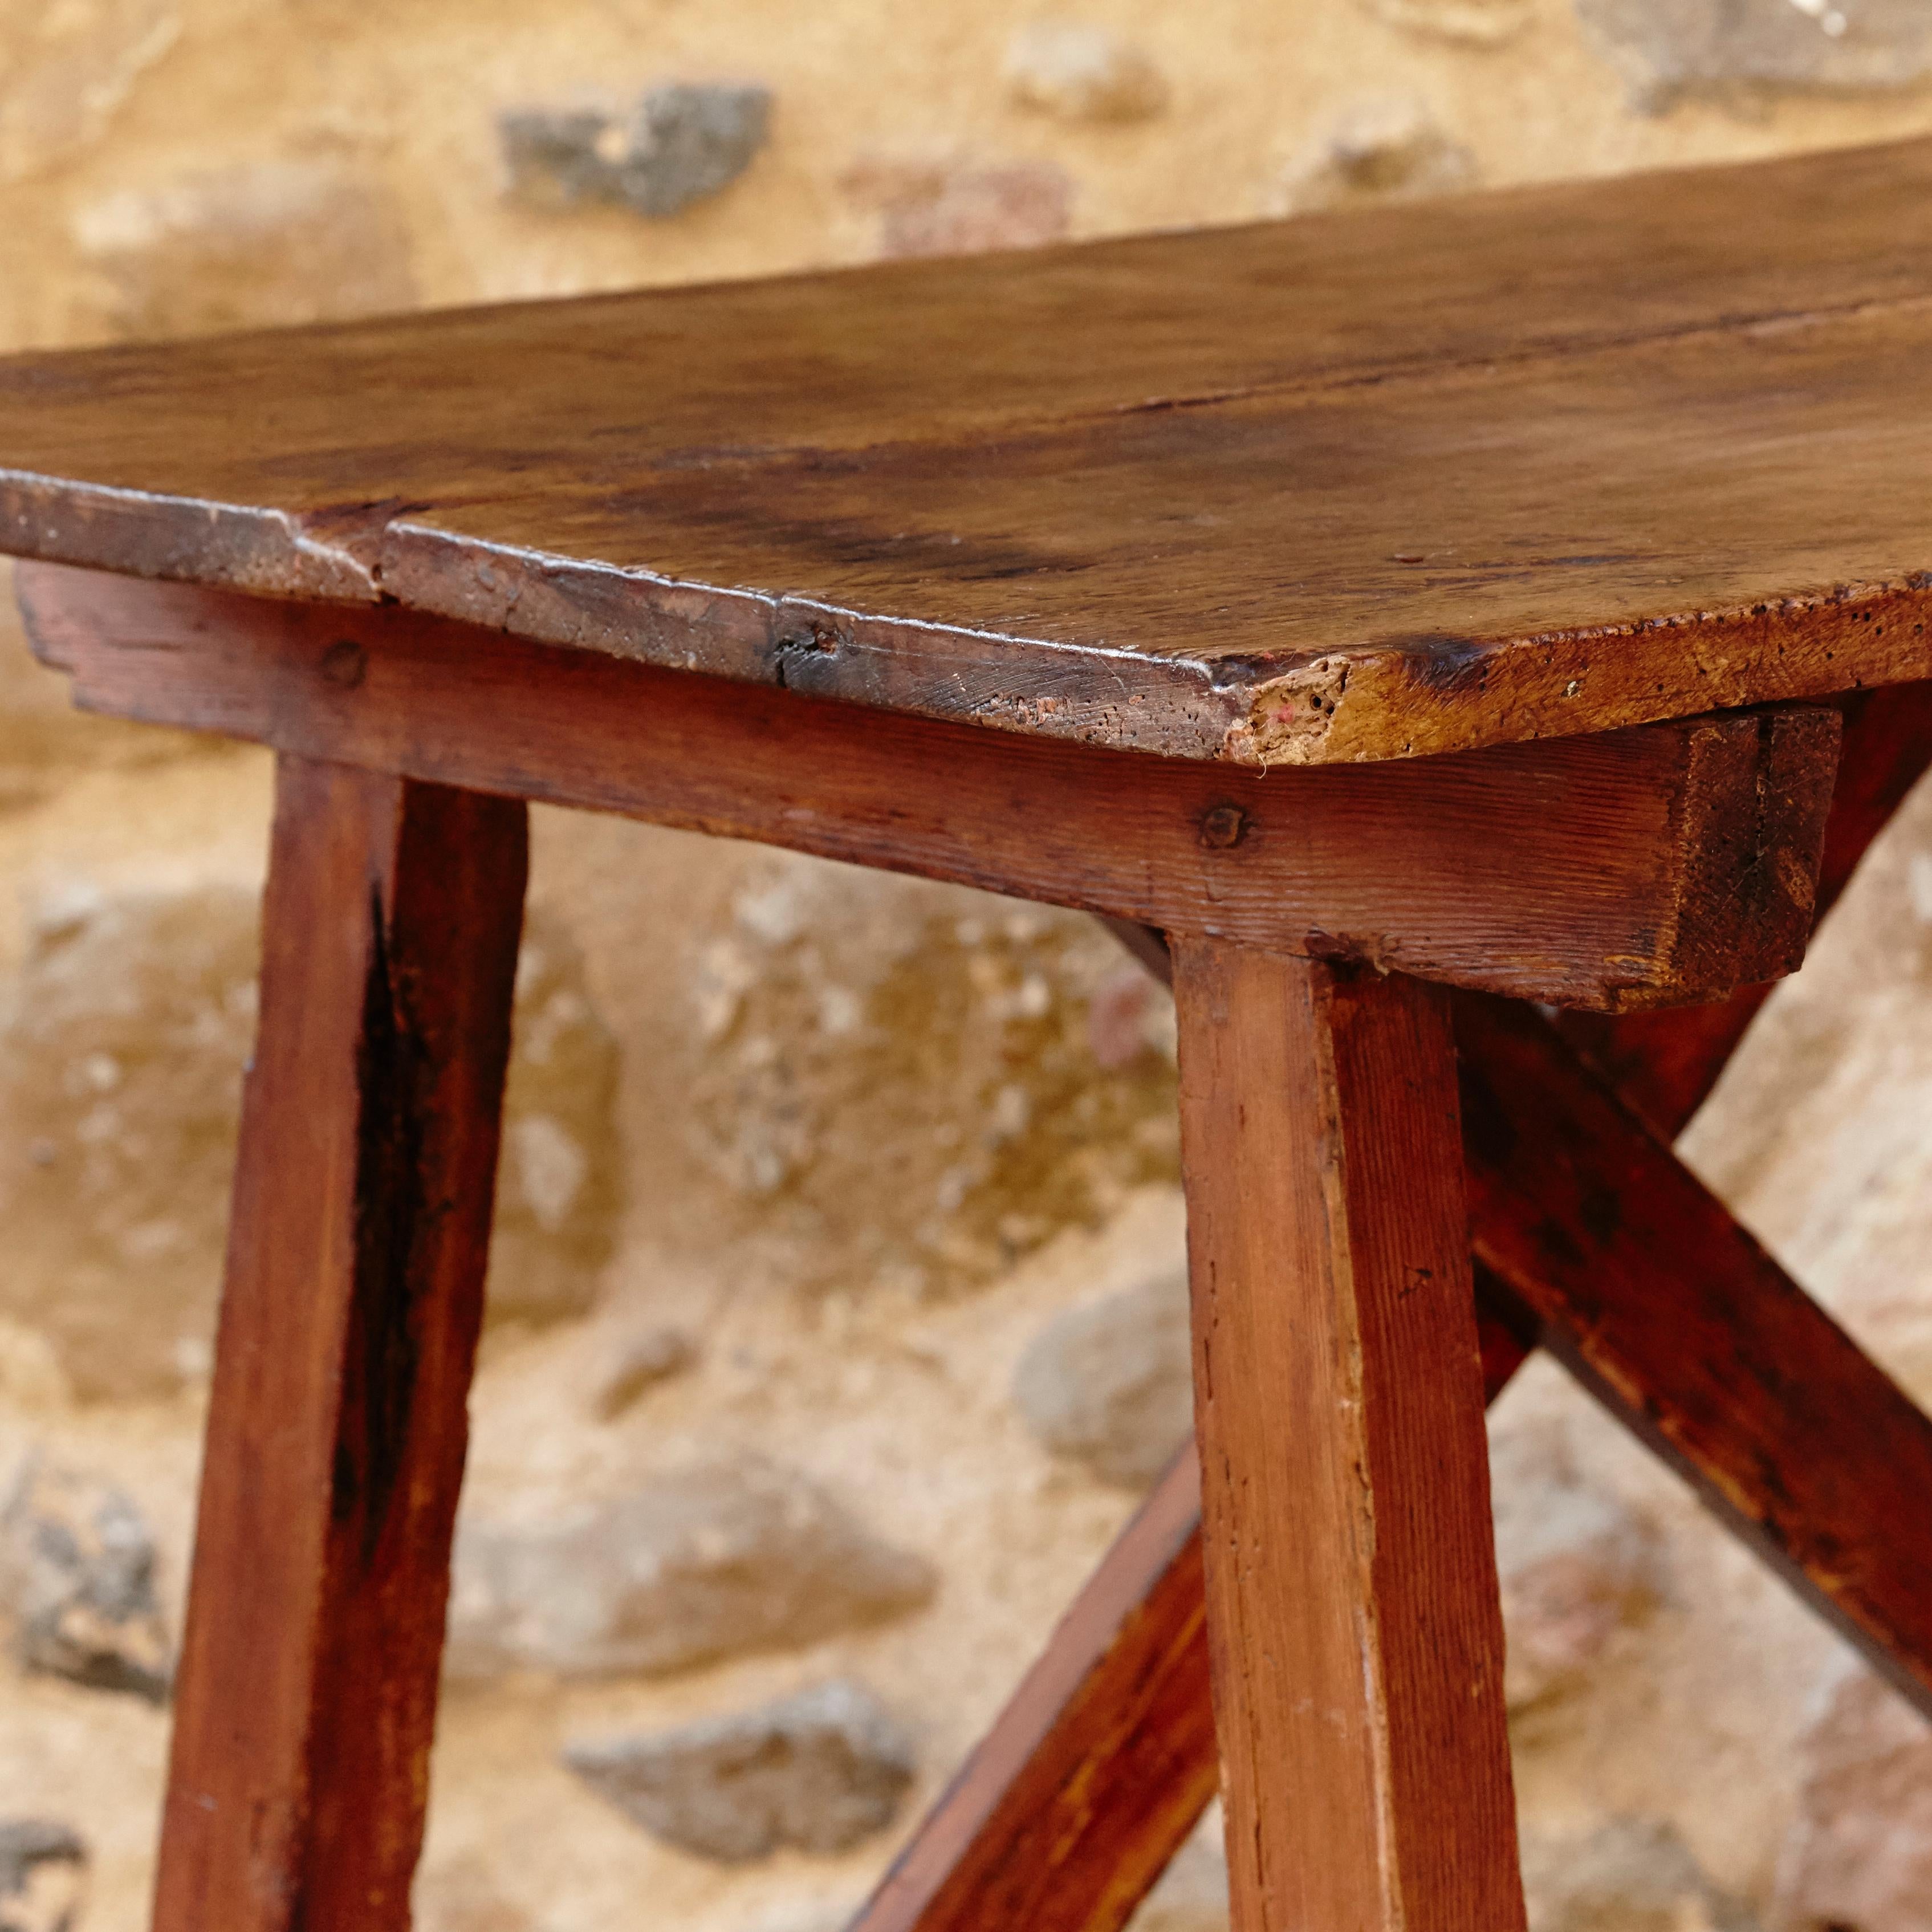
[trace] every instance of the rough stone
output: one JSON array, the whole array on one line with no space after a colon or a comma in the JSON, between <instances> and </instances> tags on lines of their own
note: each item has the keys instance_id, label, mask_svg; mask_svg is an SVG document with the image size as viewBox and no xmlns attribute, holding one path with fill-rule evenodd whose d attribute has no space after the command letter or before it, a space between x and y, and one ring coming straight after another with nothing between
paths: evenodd
<instances>
[{"instance_id":1,"label":"rough stone","mask_svg":"<svg viewBox=\"0 0 1932 1932\"><path fill-rule=\"evenodd\" d=\"M1169 90L1160 70L1144 51L1098 26L1064 20L1042 20L1021 28L1010 44L1006 68L1010 91L1018 104L1069 121L1122 123L1145 119L1160 114L1168 104Z\"/></svg>"},{"instance_id":2,"label":"rough stone","mask_svg":"<svg viewBox=\"0 0 1932 1932\"><path fill-rule=\"evenodd\" d=\"M1932 14L1919 0L1576 0L1578 14L1628 78L1634 104L1646 112L1660 112L1686 96L1744 97L1765 91L1861 92L1904 88L1932 71Z\"/></svg>"},{"instance_id":3,"label":"rough stone","mask_svg":"<svg viewBox=\"0 0 1932 1932\"><path fill-rule=\"evenodd\" d=\"M98 1474L55 1467L35 1455L22 1466L0 1510L0 1606L11 1624L14 1649L24 1667L100 1690L128 1692L160 1704L168 1697L171 1647L154 1591L154 1540L138 1508L124 1492Z\"/></svg>"},{"instance_id":4,"label":"rough stone","mask_svg":"<svg viewBox=\"0 0 1932 1932\"><path fill-rule=\"evenodd\" d=\"M1064 1313L1051 1322L1022 1356L1014 1378L1014 1399L1032 1430L1051 1450L1084 1462L1105 1481L1144 1489L1165 1468L1192 1427L1192 1385L1187 1283L1184 1270L1164 1270L1140 1283Z\"/></svg>"},{"instance_id":5,"label":"rough stone","mask_svg":"<svg viewBox=\"0 0 1932 1932\"><path fill-rule=\"evenodd\" d=\"M178 0L95 0L92 4L38 4L0 10L0 184L36 175L82 150L103 136L141 76L167 52L182 32Z\"/></svg>"},{"instance_id":6,"label":"rough stone","mask_svg":"<svg viewBox=\"0 0 1932 1932\"><path fill-rule=\"evenodd\" d=\"M1361 0L1369 12L1391 24L1419 35L1471 46L1492 47L1504 44L1525 31L1535 16L1535 0Z\"/></svg>"},{"instance_id":7,"label":"rough stone","mask_svg":"<svg viewBox=\"0 0 1932 1932\"><path fill-rule=\"evenodd\" d=\"M722 191L743 173L768 138L772 96L762 86L670 84L649 90L626 118L592 108L517 110L499 118L500 139L513 195L539 205L566 206L587 202L618 204L649 218L665 219Z\"/></svg>"},{"instance_id":8,"label":"rough stone","mask_svg":"<svg viewBox=\"0 0 1932 1932\"><path fill-rule=\"evenodd\" d=\"M593 1393L592 1409L600 1420L611 1422L623 1414L651 1388L683 1372L697 1360L697 1348L688 1336L674 1328L656 1328L621 1341L609 1356Z\"/></svg>"},{"instance_id":9,"label":"rough stone","mask_svg":"<svg viewBox=\"0 0 1932 1932\"><path fill-rule=\"evenodd\" d=\"M0 1820L0 1932L79 1932L85 1900L89 1861L86 1845L76 1832L61 1823L40 1820Z\"/></svg>"},{"instance_id":10,"label":"rough stone","mask_svg":"<svg viewBox=\"0 0 1932 1932\"><path fill-rule=\"evenodd\" d=\"M206 1376L220 1271L242 1067L254 1038L259 910L252 892L212 886L103 895L79 889L42 907L22 971L13 1019L0 1036L0 1208L10 1233L10 1266L0 1277L0 1317L48 1334L76 1394L89 1400L161 1393ZM532 1318L574 1312L588 1304L621 1207L621 1168L614 1119L616 1048L590 1004L576 950L557 921L538 913L530 920L521 964L491 1274L491 1316Z\"/></svg>"},{"instance_id":11,"label":"rough stone","mask_svg":"<svg viewBox=\"0 0 1932 1932\"><path fill-rule=\"evenodd\" d=\"M1420 199L1456 192L1473 184L1474 165L1468 149L1449 138L1420 100L1393 96L1363 100L1350 109L1283 174L1276 200L1275 212L1292 214L1371 202Z\"/></svg>"},{"instance_id":12,"label":"rough stone","mask_svg":"<svg viewBox=\"0 0 1932 1932\"><path fill-rule=\"evenodd\" d=\"M766 1462L749 1458L700 1465L550 1523L528 1527L462 1520L455 1554L447 1664L453 1675L476 1678L522 1667L571 1676L664 1672L748 1652L800 1646L904 1612L926 1604L936 1586L934 1573L922 1558L882 1543L814 1483Z\"/></svg>"},{"instance_id":13,"label":"rough stone","mask_svg":"<svg viewBox=\"0 0 1932 1932\"><path fill-rule=\"evenodd\" d=\"M1924 1932L1932 1915L1932 1727L1874 1672L1847 1664L1821 1686L1814 1715L1800 1744L1802 1775L1797 1819L1787 1838L1778 1887L1777 1923L1795 1927L1851 1927L1860 1932Z\"/></svg>"},{"instance_id":14,"label":"rough stone","mask_svg":"<svg viewBox=\"0 0 1932 1932\"><path fill-rule=\"evenodd\" d=\"M417 302L409 237L396 206L378 184L319 162L272 161L187 176L155 187L124 190L86 204L75 218L74 240L101 285L100 321L111 332L144 338L322 320L407 309Z\"/></svg>"},{"instance_id":15,"label":"rough stone","mask_svg":"<svg viewBox=\"0 0 1932 1932\"><path fill-rule=\"evenodd\" d=\"M1132 1187L1178 1178L1172 1003L1160 989L1137 989L1131 1014L1094 1009L1122 972L1119 946L1091 921L944 887L914 886L811 861L774 860L749 870L722 919L696 924L670 1029L626 1052L663 1096L662 1113L679 1123L704 1218L690 1237L766 1258L803 1288L859 1292L878 1286L938 1298L991 1280L1065 1228L1096 1226Z\"/></svg>"},{"instance_id":16,"label":"rough stone","mask_svg":"<svg viewBox=\"0 0 1932 1932\"><path fill-rule=\"evenodd\" d=\"M840 1678L752 1711L694 1724L669 1732L567 1744L563 1762L608 1801L658 1838L700 1856L731 1864L764 1858L783 1846L824 1855L845 1851L892 1824L916 1768L910 1740L866 1686Z\"/></svg>"},{"instance_id":17,"label":"rough stone","mask_svg":"<svg viewBox=\"0 0 1932 1932\"><path fill-rule=\"evenodd\" d=\"M1492 1448L1493 1508L1506 1633L1505 1696L1514 1711L1577 1689L1621 1631L1642 1622L1660 1598L1664 1560L1662 1539L1654 1526L1580 1474L1560 1436L1550 1429L1496 1431Z\"/></svg>"},{"instance_id":18,"label":"rough stone","mask_svg":"<svg viewBox=\"0 0 1932 1932\"><path fill-rule=\"evenodd\" d=\"M843 179L846 193L858 205L875 211L880 218L880 253L888 258L968 254L1042 245L1064 238L1070 228L1073 186L1064 169L1048 160L998 163L901 160L867 162L849 171Z\"/></svg>"},{"instance_id":19,"label":"rough stone","mask_svg":"<svg viewBox=\"0 0 1932 1932\"><path fill-rule=\"evenodd\" d=\"M1624 1816L1576 1834L1526 1834L1522 1847L1523 1875L1531 1932L1757 1932L1757 1921L1745 1903L1721 1889L1702 1869L1670 1822L1655 1818Z\"/></svg>"}]
</instances>

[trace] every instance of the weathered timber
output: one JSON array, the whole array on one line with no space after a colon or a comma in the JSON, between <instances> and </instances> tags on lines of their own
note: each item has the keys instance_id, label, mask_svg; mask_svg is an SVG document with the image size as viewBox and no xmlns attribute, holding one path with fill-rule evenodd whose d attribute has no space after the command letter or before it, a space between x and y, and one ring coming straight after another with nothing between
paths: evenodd
<instances>
[{"instance_id":1,"label":"weathered timber","mask_svg":"<svg viewBox=\"0 0 1932 1932\"><path fill-rule=\"evenodd\" d=\"M1723 1003L1613 1017L1568 1012L1558 1022L1565 1036L1606 1074L1624 1101L1668 1138L1682 1131L1709 1092L1771 989L1762 986L1744 987ZM1841 705L1846 722L1838 776L1823 842L1814 916L1822 920L1846 887L1864 853L1932 761L1932 682L1921 682L1851 694Z\"/></svg>"},{"instance_id":2,"label":"weathered timber","mask_svg":"<svg viewBox=\"0 0 1932 1932\"><path fill-rule=\"evenodd\" d=\"M34 355L0 363L0 548L56 560L286 595L401 603L558 644L1024 731L1235 762L1330 762L1451 750L1932 675L1921 457L1932 404L1932 144L1468 196L1454 203L1088 244L1025 255L452 312L190 343Z\"/></svg>"},{"instance_id":3,"label":"weathered timber","mask_svg":"<svg viewBox=\"0 0 1932 1932\"><path fill-rule=\"evenodd\" d=\"M79 701L98 710L260 739L286 750L443 782L626 813L1288 951L1342 958L1530 998L1616 1009L1711 998L1792 969L1801 958L1840 724L1832 710L1781 709L1429 759L1264 775L910 718L539 645L391 610L326 610L41 565L18 572L21 603L38 650L72 674Z\"/></svg>"},{"instance_id":4,"label":"weathered timber","mask_svg":"<svg viewBox=\"0 0 1932 1932\"><path fill-rule=\"evenodd\" d=\"M850 1932L983 1932L986 1928L1024 1925L1030 1932L1120 1932L1196 1824L1219 1785L1219 1762L1210 1706L1199 1532L1199 1464L1190 1442L1130 1522L990 1730L929 1813L853 1925ZM1492 1402L1527 1355L1528 1343L1478 1302L1479 1334L1486 1400Z\"/></svg>"},{"instance_id":5,"label":"weathered timber","mask_svg":"<svg viewBox=\"0 0 1932 1932\"><path fill-rule=\"evenodd\" d=\"M1466 995L1456 1002L1474 1252L1540 1324L1540 1340L1616 1418L1679 1472L1709 1508L1920 1708L1932 1716L1932 1535L1923 1531L1932 1484L1932 1423L1604 1084L1581 1068L1541 1016L1510 1004Z\"/></svg>"},{"instance_id":6,"label":"weathered timber","mask_svg":"<svg viewBox=\"0 0 1932 1932\"><path fill-rule=\"evenodd\" d=\"M466 1442L466 1395L478 1334L526 862L522 805L295 758L281 762L266 912L260 1037L247 1088L158 1883L156 1932L401 1932L423 1825L454 1518Z\"/></svg>"},{"instance_id":7,"label":"weathered timber","mask_svg":"<svg viewBox=\"0 0 1932 1932\"><path fill-rule=\"evenodd\" d=\"M1483 1375L1474 1309L1448 1000L1410 980L1184 937L1174 940L1184 1182L1186 1192L1207 1621L1235 1932L1283 1932L1310 1926L1504 1932L1525 1924L1502 1684L1503 1635L1490 1509Z\"/></svg>"}]
</instances>

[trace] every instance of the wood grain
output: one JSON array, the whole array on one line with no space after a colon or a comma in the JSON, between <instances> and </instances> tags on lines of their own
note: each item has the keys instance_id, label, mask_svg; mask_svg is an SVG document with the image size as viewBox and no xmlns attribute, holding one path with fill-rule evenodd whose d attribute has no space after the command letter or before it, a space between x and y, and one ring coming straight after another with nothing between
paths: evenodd
<instances>
[{"instance_id":1,"label":"wood grain","mask_svg":"<svg viewBox=\"0 0 1932 1932\"><path fill-rule=\"evenodd\" d=\"M334 611L42 566L18 572L22 606L38 650L72 673L80 703L111 713L254 737L303 754L747 838L1149 922L1563 1004L1620 1008L1708 998L1793 968L1801 958L1840 723L1832 710L1779 710L1415 761L1262 774L948 725L541 646L391 610Z\"/></svg>"},{"instance_id":2,"label":"wood grain","mask_svg":"<svg viewBox=\"0 0 1932 1932\"><path fill-rule=\"evenodd\" d=\"M1622 1098L1667 1139L1681 1132L1708 1095L1772 988L1744 987L1723 1003L1618 1017L1568 1012L1558 1022L1565 1037L1603 1072ZM1872 842L1932 762L1932 682L1922 682L1851 694L1841 705L1846 724L1838 771L1825 833L1816 897L1816 918L1822 921L1837 902Z\"/></svg>"},{"instance_id":3,"label":"wood grain","mask_svg":"<svg viewBox=\"0 0 1932 1932\"><path fill-rule=\"evenodd\" d=\"M1450 1034L1445 1000L1411 982L1186 938L1174 944L1184 1177L1187 1196L1208 1624L1236 1932L1284 1932L1310 1926L1499 1932L1524 1925L1502 1684L1503 1650Z\"/></svg>"},{"instance_id":4,"label":"wood grain","mask_svg":"<svg viewBox=\"0 0 1932 1932\"><path fill-rule=\"evenodd\" d=\"M1932 1716L1932 1538L1920 1532L1932 1490L1932 1424L1604 1084L1582 1070L1540 1015L1468 994L1456 1000L1472 1240L1477 1255L1540 1324L1540 1340L1616 1417L1679 1472L1714 1514L1920 1708Z\"/></svg>"},{"instance_id":5,"label":"wood grain","mask_svg":"<svg viewBox=\"0 0 1932 1932\"><path fill-rule=\"evenodd\" d=\"M1212 1718L1199 1533L1199 1464L1190 1442L1132 1519L1055 1630L1046 1649L889 1871L850 1932L984 1932L984 1928L1024 1925L1030 1932L1120 1932L1190 1833L1220 1785L1219 1756ZM1478 1304L1486 1400L1492 1402L1528 1353L1526 1342Z\"/></svg>"},{"instance_id":6,"label":"wood grain","mask_svg":"<svg viewBox=\"0 0 1932 1932\"><path fill-rule=\"evenodd\" d=\"M32 356L0 362L0 548L49 559L277 593L401 603L554 643L1025 731L1234 762L1343 761L1585 730L1930 674L1919 456L1932 406L1932 148L1924 142L1672 175L1532 188L1436 206L1076 246L1042 254L440 314L194 343Z\"/></svg>"},{"instance_id":7,"label":"wood grain","mask_svg":"<svg viewBox=\"0 0 1932 1932\"><path fill-rule=\"evenodd\" d=\"M260 1034L248 1078L172 1743L154 1922L158 1932L401 1932L423 1826L453 1522L466 1442L466 1397L480 1315L525 866L524 809L520 804L297 759L281 762L265 917Z\"/></svg>"}]
</instances>

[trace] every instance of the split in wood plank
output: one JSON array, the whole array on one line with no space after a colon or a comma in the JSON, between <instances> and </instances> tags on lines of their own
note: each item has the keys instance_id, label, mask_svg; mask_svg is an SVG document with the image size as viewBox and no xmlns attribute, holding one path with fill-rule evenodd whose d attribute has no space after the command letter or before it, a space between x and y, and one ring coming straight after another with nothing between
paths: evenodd
<instances>
[{"instance_id":1,"label":"split in wood plank","mask_svg":"<svg viewBox=\"0 0 1932 1932\"><path fill-rule=\"evenodd\" d=\"M478 1330L526 865L525 811L521 804L293 758L281 760L265 915L260 1035L245 1096L157 1891L155 1932L402 1932L423 1826L453 1524L466 1444L468 1388Z\"/></svg>"},{"instance_id":2,"label":"split in wood plank","mask_svg":"<svg viewBox=\"0 0 1932 1932\"><path fill-rule=\"evenodd\" d=\"M1348 959L1525 998L1614 1009L1712 998L1793 969L1801 959L1840 726L1835 711L1799 708L1670 723L1447 758L1260 775L868 711L517 640L391 610L331 610L39 566L16 573L31 634L46 659L71 671L80 702L104 712L257 739L298 754L765 842L1282 951Z\"/></svg>"}]
</instances>

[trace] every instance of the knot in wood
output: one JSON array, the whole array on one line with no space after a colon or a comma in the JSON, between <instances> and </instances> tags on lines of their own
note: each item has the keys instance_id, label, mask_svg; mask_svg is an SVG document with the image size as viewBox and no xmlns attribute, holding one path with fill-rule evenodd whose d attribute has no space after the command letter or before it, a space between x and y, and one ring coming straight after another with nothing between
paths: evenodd
<instances>
[{"instance_id":1,"label":"knot in wood","mask_svg":"<svg viewBox=\"0 0 1932 1932\"><path fill-rule=\"evenodd\" d=\"M323 655L319 670L323 682L339 689L353 689L362 685L366 670L366 652L362 645L352 640L345 639L332 644Z\"/></svg>"},{"instance_id":2,"label":"knot in wood","mask_svg":"<svg viewBox=\"0 0 1932 1932\"><path fill-rule=\"evenodd\" d=\"M1243 808L1232 804L1222 804L1208 809L1198 821L1199 842L1203 848L1211 850L1228 850L1240 844L1248 832L1250 821Z\"/></svg>"}]
</instances>

